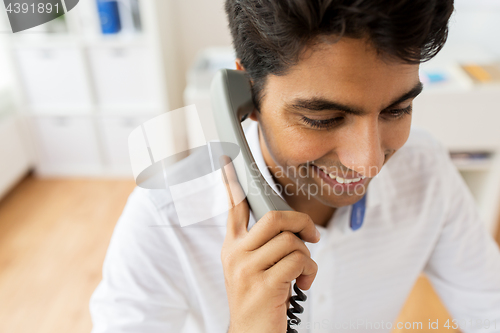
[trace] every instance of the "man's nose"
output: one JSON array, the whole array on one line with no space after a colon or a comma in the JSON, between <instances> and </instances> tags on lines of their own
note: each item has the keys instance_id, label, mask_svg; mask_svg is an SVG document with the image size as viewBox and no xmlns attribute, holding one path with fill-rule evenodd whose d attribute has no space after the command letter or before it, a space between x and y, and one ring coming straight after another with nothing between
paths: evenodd
<instances>
[{"instance_id":1,"label":"man's nose","mask_svg":"<svg viewBox=\"0 0 500 333\"><path fill-rule=\"evenodd\" d=\"M371 178L377 175L380 171L383 165L385 159L385 155L381 140L381 134L379 131L377 120L366 119L359 122L353 127L346 134L337 152L339 159L342 164L350 169L355 171L364 176Z\"/></svg>"}]
</instances>

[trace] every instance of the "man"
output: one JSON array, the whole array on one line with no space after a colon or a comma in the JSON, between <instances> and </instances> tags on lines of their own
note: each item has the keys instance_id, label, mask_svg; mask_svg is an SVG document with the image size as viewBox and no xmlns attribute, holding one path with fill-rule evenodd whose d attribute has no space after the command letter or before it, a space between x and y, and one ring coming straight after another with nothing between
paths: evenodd
<instances>
[{"instance_id":1,"label":"man","mask_svg":"<svg viewBox=\"0 0 500 333\"><path fill-rule=\"evenodd\" d=\"M247 132L248 141L260 170L274 189L288 189L279 193L295 211L271 212L256 222L245 200L233 200L241 194L236 174L229 164L223 169L227 195L215 184L204 184L204 195L197 196L193 211L217 211L214 207L229 203L230 211L189 227L180 227L171 193L167 190L135 189L114 231L104 266L103 280L92 297L91 308L95 332L286 332L290 283L294 280L308 295L297 331L302 332L390 331L403 326L394 322L414 283L422 271L426 273L456 322L448 324L465 332L500 332L500 252L480 220L471 196L443 147L423 131L411 129L412 100L423 90L418 75L419 63L433 57L446 41L448 20L453 10L452 0L287 0L226 0L226 10L237 56L237 68L246 72L251 81L255 108L250 117L254 122ZM179 163L169 180L203 168L210 162L193 155ZM357 231L349 225L349 217L355 203L366 200L366 211L362 226ZM430 329L428 322L422 322L415 329Z\"/></svg>"}]
</instances>

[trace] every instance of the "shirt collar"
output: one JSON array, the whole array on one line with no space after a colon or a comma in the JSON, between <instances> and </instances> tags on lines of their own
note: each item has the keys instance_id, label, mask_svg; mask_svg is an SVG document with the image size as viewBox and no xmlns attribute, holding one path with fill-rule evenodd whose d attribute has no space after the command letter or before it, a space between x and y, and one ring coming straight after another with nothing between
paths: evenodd
<instances>
[{"instance_id":1,"label":"shirt collar","mask_svg":"<svg viewBox=\"0 0 500 333\"><path fill-rule=\"evenodd\" d=\"M262 152L260 145L258 129L258 122L252 121L247 130L247 134L246 135L248 144L252 152L255 161L260 171L264 178L274 191L283 199L283 197L278 189L276 184L264 160Z\"/></svg>"}]
</instances>

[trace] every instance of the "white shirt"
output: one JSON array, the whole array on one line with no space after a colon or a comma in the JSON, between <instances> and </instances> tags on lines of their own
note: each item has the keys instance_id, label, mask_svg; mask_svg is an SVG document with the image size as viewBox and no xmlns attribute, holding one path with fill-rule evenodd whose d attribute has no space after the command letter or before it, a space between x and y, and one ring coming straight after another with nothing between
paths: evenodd
<instances>
[{"instance_id":1,"label":"white shirt","mask_svg":"<svg viewBox=\"0 0 500 333\"><path fill-rule=\"evenodd\" d=\"M365 220L361 228L353 232L348 225L351 206L338 208L326 228L317 226L321 233L321 240L315 244L306 243L318 267L318 273L305 301L299 332L389 332L398 325L395 321L420 273L425 272L454 319L466 320L463 332L500 332L500 253L498 247L482 222L470 192L449 158L448 152L426 132L413 128L408 141L386 164L368 186ZM90 309L94 326L92 333L144 332L198 332L215 333L228 332L229 312L220 253L226 230L227 211L203 222L181 227L169 190L150 190L135 188L114 230L103 267L103 279L91 298ZM219 173L191 207L194 212L211 212L215 215L228 201ZM253 123L247 131L248 141L257 163L269 183L274 184L263 159L259 144L257 124ZM187 158L169 177L183 177L194 168L204 168L204 163L195 163ZM486 324L489 319L490 329L480 328L477 321ZM420 329L428 330L429 322L422 322ZM250 215L249 230L256 222ZM438 323L441 329L445 323Z\"/></svg>"}]
</instances>

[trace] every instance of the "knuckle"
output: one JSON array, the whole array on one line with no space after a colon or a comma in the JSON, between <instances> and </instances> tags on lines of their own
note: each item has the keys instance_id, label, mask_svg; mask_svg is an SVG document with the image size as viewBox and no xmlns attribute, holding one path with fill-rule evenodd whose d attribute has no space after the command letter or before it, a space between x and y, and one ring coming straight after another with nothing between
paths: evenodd
<instances>
[{"instance_id":1,"label":"knuckle","mask_svg":"<svg viewBox=\"0 0 500 333\"><path fill-rule=\"evenodd\" d=\"M260 282L261 286L263 286L264 287L269 285L269 277L265 274L261 274L260 277Z\"/></svg>"},{"instance_id":2,"label":"knuckle","mask_svg":"<svg viewBox=\"0 0 500 333\"><path fill-rule=\"evenodd\" d=\"M230 251L229 249L223 249L221 252L221 261L224 267L229 268L233 268L237 262L237 261L235 258L235 256L234 251Z\"/></svg>"},{"instance_id":3,"label":"knuckle","mask_svg":"<svg viewBox=\"0 0 500 333\"><path fill-rule=\"evenodd\" d=\"M303 214L303 218L306 223L312 225L314 225L314 221L312 219L308 214L304 213L301 214Z\"/></svg>"},{"instance_id":4,"label":"knuckle","mask_svg":"<svg viewBox=\"0 0 500 333\"><path fill-rule=\"evenodd\" d=\"M299 251L295 251L290 254L290 259L295 262L298 263L303 263L305 259L305 255L301 252Z\"/></svg>"},{"instance_id":5,"label":"knuckle","mask_svg":"<svg viewBox=\"0 0 500 333\"><path fill-rule=\"evenodd\" d=\"M284 231L279 234L279 238L280 238L282 242L284 242L286 246L290 246L296 242L296 238L297 238L292 232L288 231Z\"/></svg>"},{"instance_id":6,"label":"knuckle","mask_svg":"<svg viewBox=\"0 0 500 333\"><path fill-rule=\"evenodd\" d=\"M282 281L282 277L278 274L262 274L260 278L261 285L264 292L265 293L271 292L275 292L277 288L280 284L280 281Z\"/></svg>"},{"instance_id":7,"label":"knuckle","mask_svg":"<svg viewBox=\"0 0 500 333\"><path fill-rule=\"evenodd\" d=\"M261 273L260 279L261 285L265 287L271 287L275 284L274 283L273 277L268 274L264 274L266 273L262 274Z\"/></svg>"},{"instance_id":8,"label":"knuckle","mask_svg":"<svg viewBox=\"0 0 500 333\"><path fill-rule=\"evenodd\" d=\"M316 262L314 260L310 259L311 263L312 263L313 269L315 273L318 271L318 266Z\"/></svg>"},{"instance_id":9,"label":"knuckle","mask_svg":"<svg viewBox=\"0 0 500 333\"><path fill-rule=\"evenodd\" d=\"M280 220L282 214L281 211L273 211L273 210L266 213L267 219L269 223L273 223L279 220Z\"/></svg>"},{"instance_id":10,"label":"knuckle","mask_svg":"<svg viewBox=\"0 0 500 333\"><path fill-rule=\"evenodd\" d=\"M250 267L246 265L243 265L239 266L234 270L232 275L235 280L240 282L243 281L249 277L251 272L251 267Z\"/></svg>"},{"instance_id":11,"label":"knuckle","mask_svg":"<svg viewBox=\"0 0 500 333\"><path fill-rule=\"evenodd\" d=\"M311 254L309 249L305 244L301 242L301 246L303 250L303 252L307 258L310 258L311 256Z\"/></svg>"},{"instance_id":12,"label":"knuckle","mask_svg":"<svg viewBox=\"0 0 500 333\"><path fill-rule=\"evenodd\" d=\"M279 232L279 221L281 214L281 212L277 211L268 211L264 216L259 223L263 223L264 228L271 230L274 234L275 233Z\"/></svg>"},{"instance_id":13,"label":"knuckle","mask_svg":"<svg viewBox=\"0 0 500 333\"><path fill-rule=\"evenodd\" d=\"M284 243L284 244L287 248L294 249L301 253L305 254L305 256L310 257L310 251L305 244L301 241L299 237L292 232L290 231L284 231L279 234L280 241Z\"/></svg>"}]
</instances>

